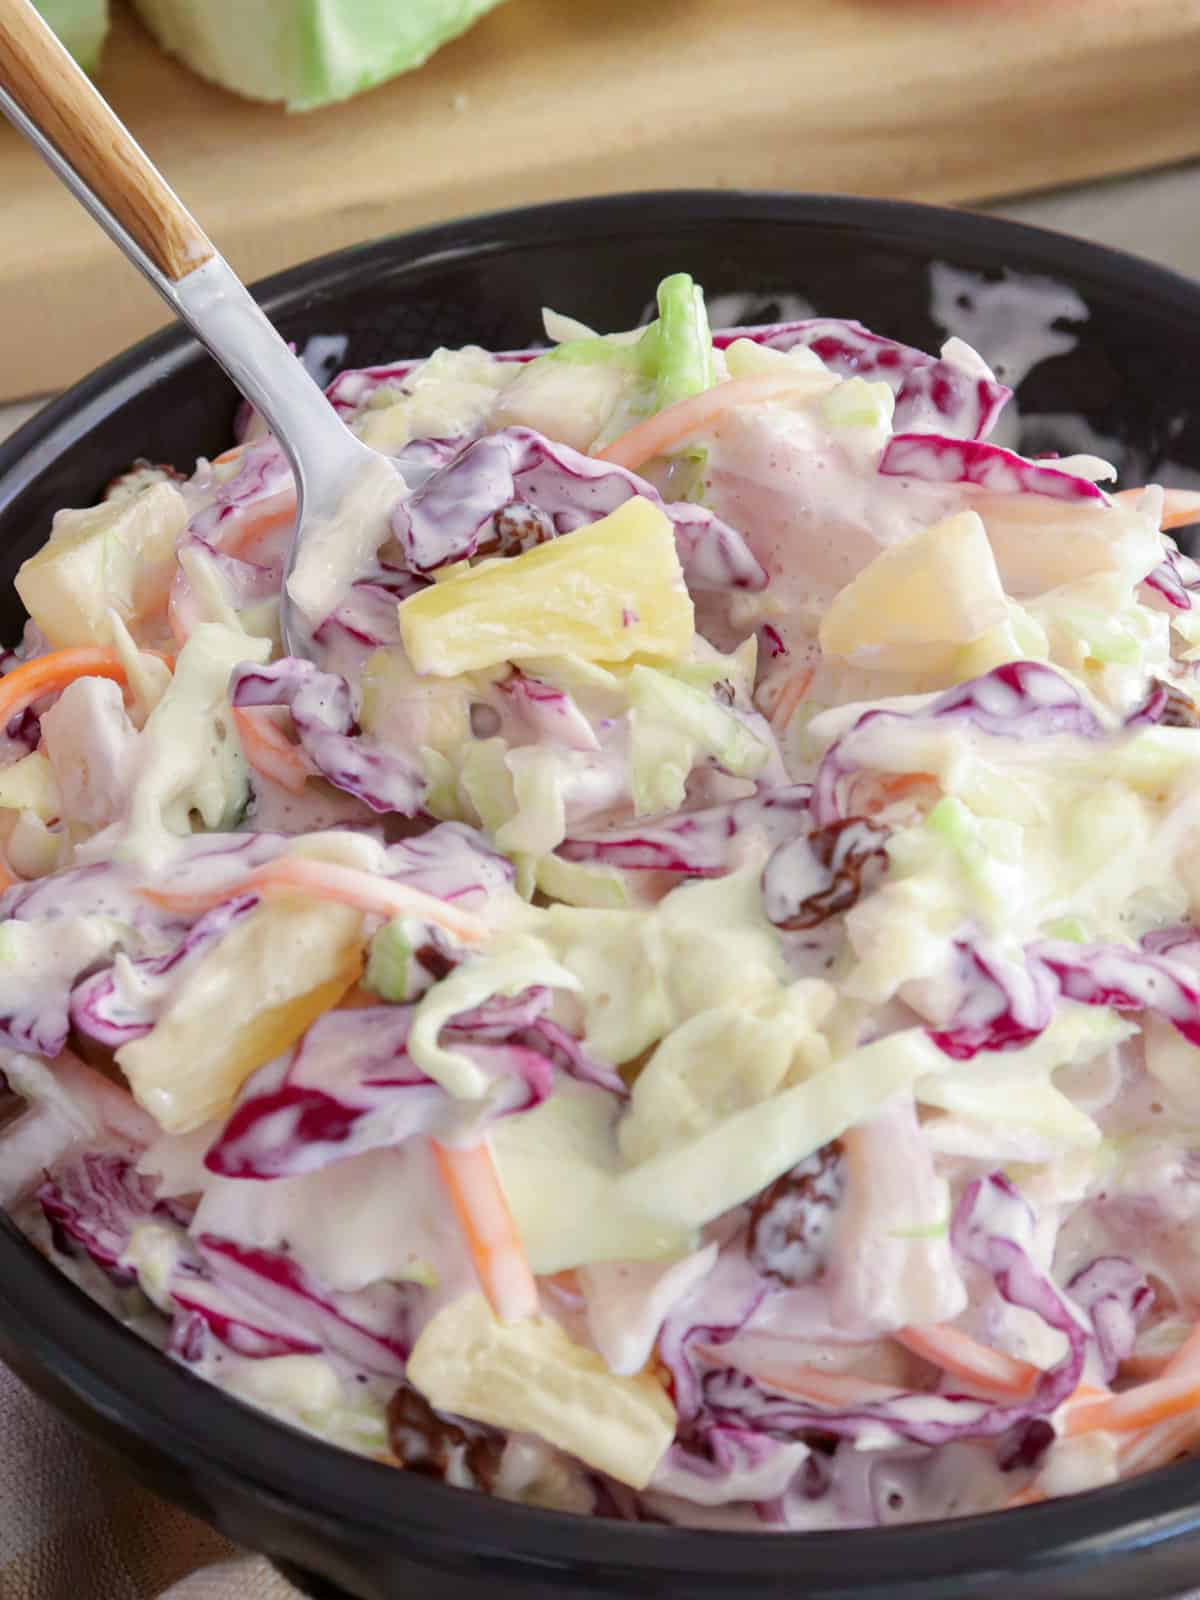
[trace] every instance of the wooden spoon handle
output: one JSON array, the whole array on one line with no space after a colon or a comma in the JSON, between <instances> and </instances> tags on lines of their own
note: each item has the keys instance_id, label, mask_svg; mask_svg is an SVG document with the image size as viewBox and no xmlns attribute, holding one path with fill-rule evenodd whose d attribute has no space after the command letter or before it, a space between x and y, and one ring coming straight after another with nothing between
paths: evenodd
<instances>
[{"instance_id":1,"label":"wooden spoon handle","mask_svg":"<svg viewBox=\"0 0 1200 1600\"><path fill-rule=\"evenodd\" d=\"M98 91L27 0L0 0L0 84L140 247L164 276L175 283L216 254L214 246Z\"/></svg>"}]
</instances>

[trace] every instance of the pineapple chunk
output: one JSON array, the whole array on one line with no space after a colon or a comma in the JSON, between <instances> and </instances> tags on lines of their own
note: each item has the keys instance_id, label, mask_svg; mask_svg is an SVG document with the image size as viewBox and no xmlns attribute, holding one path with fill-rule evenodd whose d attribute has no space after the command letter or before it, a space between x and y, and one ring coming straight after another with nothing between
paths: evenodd
<instances>
[{"instance_id":1,"label":"pineapple chunk","mask_svg":"<svg viewBox=\"0 0 1200 1600\"><path fill-rule=\"evenodd\" d=\"M361 705L358 720L364 731L381 740L405 748L425 748L450 756L470 737L471 683L419 676L399 648L380 648L367 658L361 673Z\"/></svg>"},{"instance_id":2,"label":"pineapple chunk","mask_svg":"<svg viewBox=\"0 0 1200 1600\"><path fill-rule=\"evenodd\" d=\"M33 812L42 822L48 822L59 816L61 808L58 789L53 770L47 756L39 752L34 752L0 770L0 808Z\"/></svg>"},{"instance_id":3,"label":"pineapple chunk","mask_svg":"<svg viewBox=\"0 0 1200 1600\"><path fill-rule=\"evenodd\" d=\"M982 519L974 512L964 510L903 541L885 548L835 597L820 626L821 650L862 664L903 671L937 671L950 663L962 648L1006 620L1008 606Z\"/></svg>"},{"instance_id":4,"label":"pineapple chunk","mask_svg":"<svg viewBox=\"0 0 1200 1600\"><path fill-rule=\"evenodd\" d=\"M121 1047L116 1057L134 1096L168 1134L183 1134L226 1111L249 1074L289 1049L317 1017L334 1005L359 977L363 966L362 913L338 904L290 899L263 903L241 918L186 978L150 1033Z\"/></svg>"},{"instance_id":5,"label":"pineapple chunk","mask_svg":"<svg viewBox=\"0 0 1200 1600\"><path fill-rule=\"evenodd\" d=\"M544 1317L506 1326L496 1320L482 1295L474 1292L449 1303L425 1326L408 1360L407 1377L434 1407L501 1428L535 1435L635 1489L644 1489L675 1435L676 1413L660 1382L647 1371L632 1377L615 1376L595 1352L574 1343L558 1323Z\"/></svg>"},{"instance_id":6,"label":"pineapple chunk","mask_svg":"<svg viewBox=\"0 0 1200 1600\"><path fill-rule=\"evenodd\" d=\"M658 658L679 659L690 649L694 627L693 609L678 560L672 526L665 513L637 495L599 522L517 556L488 562L409 597L398 607L402 641L417 672L448 676L534 656L568 654L594 661L623 661L638 653Z\"/></svg>"},{"instance_id":7,"label":"pineapple chunk","mask_svg":"<svg viewBox=\"0 0 1200 1600\"><path fill-rule=\"evenodd\" d=\"M125 623L134 624L163 607L174 571L176 542L186 527L188 515L183 495L171 482L152 482L138 493L83 510L62 510L55 516L49 542L21 566L14 584L32 618L54 647L108 645L111 635L108 611L112 607Z\"/></svg>"}]
</instances>

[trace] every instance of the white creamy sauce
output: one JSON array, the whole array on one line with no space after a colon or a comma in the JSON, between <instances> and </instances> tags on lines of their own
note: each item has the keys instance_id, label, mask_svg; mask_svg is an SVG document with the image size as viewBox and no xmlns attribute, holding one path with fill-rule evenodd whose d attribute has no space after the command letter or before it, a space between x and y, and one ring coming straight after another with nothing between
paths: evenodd
<instances>
[{"instance_id":1,"label":"white creamy sauce","mask_svg":"<svg viewBox=\"0 0 1200 1600\"><path fill-rule=\"evenodd\" d=\"M1077 342L1076 334L1055 326L1058 322L1083 323L1090 317L1086 303L1073 289L1050 278L1005 271L999 280L936 261L930 265L930 316L950 335L961 339L981 355L999 379L1015 390L1034 367L1058 354L1069 352Z\"/></svg>"}]
</instances>

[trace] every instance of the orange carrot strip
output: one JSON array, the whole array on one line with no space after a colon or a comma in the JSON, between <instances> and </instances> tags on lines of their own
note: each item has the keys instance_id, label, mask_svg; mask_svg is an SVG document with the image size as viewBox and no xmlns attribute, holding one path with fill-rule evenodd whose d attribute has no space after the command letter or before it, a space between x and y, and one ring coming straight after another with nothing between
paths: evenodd
<instances>
[{"instance_id":1,"label":"orange carrot strip","mask_svg":"<svg viewBox=\"0 0 1200 1600\"><path fill-rule=\"evenodd\" d=\"M1122 1443L1118 1455L1119 1464L1122 1475L1131 1475L1167 1465L1200 1445L1200 1418L1185 1415L1177 1417L1134 1435Z\"/></svg>"},{"instance_id":2,"label":"orange carrot strip","mask_svg":"<svg viewBox=\"0 0 1200 1600\"><path fill-rule=\"evenodd\" d=\"M917 1356L950 1373L994 1394L1020 1398L1030 1393L1041 1374L1038 1368L981 1344L962 1331L947 1324L906 1327L892 1336L897 1342Z\"/></svg>"},{"instance_id":3,"label":"orange carrot strip","mask_svg":"<svg viewBox=\"0 0 1200 1600\"><path fill-rule=\"evenodd\" d=\"M787 679L772 711L769 721L775 731L782 734L790 723L793 715L806 696L815 676L815 668L810 666L799 670Z\"/></svg>"},{"instance_id":4,"label":"orange carrot strip","mask_svg":"<svg viewBox=\"0 0 1200 1600\"><path fill-rule=\"evenodd\" d=\"M664 454L682 440L709 426L727 412L741 405L759 403L820 387L821 374L799 369L795 373L781 372L729 380L697 395L685 398L630 428L596 455L600 459L634 471L651 458Z\"/></svg>"},{"instance_id":5,"label":"orange carrot strip","mask_svg":"<svg viewBox=\"0 0 1200 1600\"><path fill-rule=\"evenodd\" d=\"M96 676L126 684L126 672L118 653L114 648L87 646L60 649L21 664L0 679L0 728L4 727L31 704L44 696L64 689L79 677ZM154 654L172 667L173 659L155 652L145 652Z\"/></svg>"},{"instance_id":6,"label":"orange carrot strip","mask_svg":"<svg viewBox=\"0 0 1200 1600\"><path fill-rule=\"evenodd\" d=\"M539 1299L537 1287L486 1141L465 1149L445 1146L433 1139L431 1148L472 1258L482 1288L498 1319L509 1324L539 1314Z\"/></svg>"},{"instance_id":7,"label":"orange carrot strip","mask_svg":"<svg viewBox=\"0 0 1200 1600\"><path fill-rule=\"evenodd\" d=\"M1187 1337L1179 1348L1171 1357L1164 1370L1164 1377L1178 1377L1188 1374L1195 1374L1200 1371L1200 1324L1198 1324Z\"/></svg>"},{"instance_id":8,"label":"orange carrot strip","mask_svg":"<svg viewBox=\"0 0 1200 1600\"><path fill-rule=\"evenodd\" d=\"M294 793L300 793L315 770L302 749L291 741L270 715L269 707L239 708L234 707L233 717L247 762L256 772Z\"/></svg>"},{"instance_id":9,"label":"orange carrot strip","mask_svg":"<svg viewBox=\"0 0 1200 1600\"><path fill-rule=\"evenodd\" d=\"M15 885L24 882L11 868L4 853L0 850L0 893Z\"/></svg>"},{"instance_id":10,"label":"orange carrot strip","mask_svg":"<svg viewBox=\"0 0 1200 1600\"><path fill-rule=\"evenodd\" d=\"M544 1277L544 1281L547 1286L567 1295L579 1295L581 1291L577 1269L569 1268Z\"/></svg>"},{"instance_id":11,"label":"orange carrot strip","mask_svg":"<svg viewBox=\"0 0 1200 1600\"><path fill-rule=\"evenodd\" d=\"M1120 1363L1121 1377L1130 1377L1145 1380L1158 1378L1165 1375L1173 1357L1165 1354L1140 1354L1136 1352Z\"/></svg>"},{"instance_id":12,"label":"orange carrot strip","mask_svg":"<svg viewBox=\"0 0 1200 1600\"><path fill-rule=\"evenodd\" d=\"M1005 1501L1001 1509L1005 1510L1014 1509L1022 1506L1044 1502L1049 1498L1043 1489L1038 1488L1035 1484L1031 1484Z\"/></svg>"},{"instance_id":13,"label":"orange carrot strip","mask_svg":"<svg viewBox=\"0 0 1200 1600\"><path fill-rule=\"evenodd\" d=\"M1119 1394L1078 1401L1073 1397L1068 1403L1063 1422L1063 1436L1070 1437L1090 1431L1133 1432L1192 1411L1200 1405L1200 1372L1187 1375L1155 1379Z\"/></svg>"},{"instance_id":14,"label":"orange carrot strip","mask_svg":"<svg viewBox=\"0 0 1200 1600\"><path fill-rule=\"evenodd\" d=\"M1164 492L1164 504L1160 527L1165 530L1200 523L1200 492L1170 489ZM1117 503L1131 507L1144 492L1144 488L1136 487L1116 493L1113 498Z\"/></svg>"},{"instance_id":15,"label":"orange carrot strip","mask_svg":"<svg viewBox=\"0 0 1200 1600\"><path fill-rule=\"evenodd\" d=\"M920 809L919 802L926 798L932 807L935 795L940 795L940 786L936 777L927 773L891 773L862 771L851 778L851 806L854 813L869 816L876 815L892 804L911 799Z\"/></svg>"},{"instance_id":16,"label":"orange carrot strip","mask_svg":"<svg viewBox=\"0 0 1200 1600\"><path fill-rule=\"evenodd\" d=\"M230 536L222 540L220 547L224 553L240 559L247 559L253 551L267 536L285 526L290 527L296 517L297 503L294 490L287 489L246 507L232 520L233 526Z\"/></svg>"},{"instance_id":17,"label":"orange carrot strip","mask_svg":"<svg viewBox=\"0 0 1200 1600\"><path fill-rule=\"evenodd\" d=\"M388 917L410 915L441 926L462 942L476 944L487 938L489 930L478 917L418 889L359 869L300 855L278 857L223 885L207 890L176 890L142 887L137 893L155 905L186 915L201 913L229 899L246 893L271 894L300 893L349 905L368 913Z\"/></svg>"}]
</instances>

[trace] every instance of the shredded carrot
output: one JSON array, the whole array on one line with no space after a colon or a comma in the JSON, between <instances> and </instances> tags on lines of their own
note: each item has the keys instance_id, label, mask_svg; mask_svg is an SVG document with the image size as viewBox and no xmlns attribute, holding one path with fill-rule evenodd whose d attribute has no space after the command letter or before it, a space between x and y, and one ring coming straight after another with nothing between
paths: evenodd
<instances>
[{"instance_id":1,"label":"shredded carrot","mask_svg":"<svg viewBox=\"0 0 1200 1600\"><path fill-rule=\"evenodd\" d=\"M1200 522L1200 492L1169 489L1164 492L1164 503L1160 527L1164 530L1191 525ZM1116 493L1113 498L1117 503L1127 506L1133 506L1144 492L1144 487L1136 487Z\"/></svg>"},{"instance_id":2,"label":"shredded carrot","mask_svg":"<svg viewBox=\"0 0 1200 1600\"><path fill-rule=\"evenodd\" d=\"M233 717L247 762L258 773L294 793L300 793L315 770L301 748L292 742L272 718L268 707L233 708Z\"/></svg>"},{"instance_id":3,"label":"shredded carrot","mask_svg":"<svg viewBox=\"0 0 1200 1600\"><path fill-rule=\"evenodd\" d=\"M464 943L480 943L489 935L486 925L474 915L419 889L358 869L301 855L287 855L276 858L219 887L201 890L177 890L142 887L138 893L153 904L185 915L201 913L236 896L247 894L304 894L349 905L370 914L391 917L409 915L440 926Z\"/></svg>"},{"instance_id":4,"label":"shredded carrot","mask_svg":"<svg viewBox=\"0 0 1200 1600\"><path fill-rule=\"evenodd\" d=\"M1123 1475L1131 1475L1167 1465L1195 1449L1200 1442L1200 1418L1193 1415L1182 1415L1174 1418L1138 1433L1122 1442L1118 1457L1120 1469Z\"/></svg>"},{"instance_id":5,"label":"shredded carrot","mask_svg":"<svg viewBox=\"0 0 1200 1600\"><path fill-rule=\"evenodd\" d=\"M1171 1357L1164 1369L1164 1376L1177 1377L1187 1374L1194 1374L1200 1371L1200 1324L1198 1324L1187 1337L1176 1352Z\"/></svg>"},{"instance_id":6,"label":"shredded carrot","mask_svg":"<svg viewBox=\"0 0 1200 1600\"><path fill-rule=\"evenodd\" d=\"M1047 1493L1035 1484L1031 1484L1024 1489L1015 1494L1005 1501L1001 1509L1006 1510L1043 1502L1048 1499Z\"/></svg>"},{"instance_id":7,"label":"shredded carrot","mask_svg":"<svg viewBox=\"0 0 1200 1600\"><path fill-rule=\"evenodd\" d=\"M1172 1357L1164 1354L1140 1354L1136 1352L1120 1363L1121 1376L1146 1380L1165 1376Z\"/></svg>"},{"instance_id":8,"label":"shredded carrot","mask_svg":"<svg viewBox=\"0 0 1200 1600\"><path fill-rule=\"evenodd\" d=\"M1200 1405L1200 1372L1175 1376L1166 1376L1134 1387L1122 1393L1080 1400L1075 1396L1068 1402L1063 1421L1063 1436L1070 1437L1091 1431L1134 1432L1192 1411Z\"/></svg>"},{"instance_id":9,"label":"shredded carrot","mask_svg":"<svg viewBox=\"0 0 1200 1600\"><path fill-rule=\"evenodd\" d=\"M914 773L861 772L851 779L851 806L854 814L874 816L892 805L911 800L915 814L920 814L934 805L941 794L940 784L934 774Z\"/></svg>"},{"instance_id":10,"label":"shredded carrot","mask_svg":"<svg viewBox=\"0 0 1200 1600\"><path fill-rule=\"evenodd\" d=\"M634 471L651 458L666 453L683 440L709 426L730 410L742 405L759 403L822 387L820 373L799 369L795 372L781 372L729 380L699 394L685 398L630 428L597 454L597 458Z\"/></svg>"},{"instance_id":11,"label":"shredded carrot","mask_svg":"<svg viewBox=\"0 0 1200 1600\"><path fill-rule=\"evenodd\" d=\"M785 732L795 712L806 696L815 676L815 668L810 666L799 670L787 679L777 699L769 720L772 727L778 734Z\"/></svg>"},{"instance_id":12,"label":"shredded carrot","mask_svg":"<svg viewBox=\"0 0 1200 1600\"><path fill-rule=\"evenodd\" d=\"M224 553L243 560L249 559L270 535L285 527L290 529L296 518L297 502L294 490L286 489L243 508L236 517L230 520L232 525L228 536L222 538L220 547Z\"/></svg>"},{"instance_id":13,"label":"shredded carrot","mask_svg":"<svg viewBox=\"0 0 1200 1600\"><path fill-rule=\"evenodd\" d=\"M1022 1398L1031 1392L1041 1374L1038 1368L981 1344L962 1331L948 1324L907 1327L894 1334L895 1340L915 1355L993 1395Z\"/></svg>"},{"instance_id":14,"label":"shredded carrot","mask_svg":"<svg viewBox=\"0 0 1200 1600\"><path fill-rule=\"evenodd\" d=\"M0 893L17 884L24 882L11 868L4 853L0 850Z\"/></svg>"},{"instance_id":15,"label":"shredded carrot","mask_svg":"<svg viewBox=\"0 0 1200 1600\"><path fill-rule=\"evenodd\" d=\"M498 1176L489 1147L485 1141L465 1149L449 1147L432 1140L433 1153L473 1261L482 1288L498 1319L509 1324L539 1314L538 1290Z\"/></svg>"},{"instance_id":16,"label":"shredded carrot","mask_svg":"<svg viewBox=\"0 0 1200 1600\"><path fill-rule=\"evenodd\" d=\"M36 701L49 694L62 691L78 678L90 676L106 678L124 685L127 681L125 669L119 654L114 648L88 646L59 649L21 664L0 679L0 729ZM173 657L146 651L173 667Z\"/></svg>"},{"instance_id":17,"label":"shredded carrot","mask_svg":"<svg viewBox=\"0 0 1200 1600\"><path fill-rule=\"evenodd\" d=\"M543 1281L547 1286L564 1294L577 1296L582 1293L577 1272L572 1267L544 1277Z\"/></svg>"}]
</instances>

